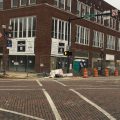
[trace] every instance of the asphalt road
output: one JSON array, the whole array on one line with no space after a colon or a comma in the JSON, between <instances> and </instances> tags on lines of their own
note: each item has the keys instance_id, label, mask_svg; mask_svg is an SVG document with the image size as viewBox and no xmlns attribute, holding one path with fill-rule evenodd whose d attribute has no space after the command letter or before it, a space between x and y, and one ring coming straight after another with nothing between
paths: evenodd
<instances>
[{"instance_id":1,"label":"asphalt road","mask_svg":"<svg viewBox=\"0 0 120 120\"><path fill-rule=\"evenodd\" d=\"M44 80L45 79L39 80L40 79L32 80L0 80L0 120L120 120L120 80L107 80L107 78L100 80L66 80L59 79L53 80L48 79Z\"/></svg>"}]
</instances>

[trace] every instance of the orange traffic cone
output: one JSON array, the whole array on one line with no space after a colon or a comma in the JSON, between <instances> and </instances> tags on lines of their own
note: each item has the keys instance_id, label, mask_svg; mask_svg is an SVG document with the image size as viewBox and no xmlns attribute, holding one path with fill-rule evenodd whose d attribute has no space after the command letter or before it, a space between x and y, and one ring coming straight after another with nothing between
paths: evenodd
<instances>
[{"instance_id":1,"label":"orange traffic cone","mask_svg":"<svg viewBox=\"0 0 120 120\"><path fill-rule=\"evenodd\" d=\"M115 69L114 76L118 76L119 72L118 74L118 69Z\"/></svg>"},{"instance_id":2,"label":"orange traffic cone","mask_svg":"<svg viewBox=\"0 0 120 120\"><path fill-rule=\"evenodd\" d=\"M105 76L108 77L109 75L109 71L107 67L105 70Z\"/></svg>"},{"instance_id":3,"label":"orange traffic cone","mask_svg":"<svg viewBox=\"0 0 120 120\"><path fill-rule=\"evenodd\" d=\"M86 68L84 68L83 73L83 78L88 78L88 72Z\"/></svg>"},{"instance_id":4,"label":"orange traffic cone","mask_svg":"<svg viewBox=\"0 0 120 120\"><path fill-rule=\"evenodd\" d=\"M98 71L95 67L94 70L94 77L98 77Z\"/></svg>"}]
</instances>

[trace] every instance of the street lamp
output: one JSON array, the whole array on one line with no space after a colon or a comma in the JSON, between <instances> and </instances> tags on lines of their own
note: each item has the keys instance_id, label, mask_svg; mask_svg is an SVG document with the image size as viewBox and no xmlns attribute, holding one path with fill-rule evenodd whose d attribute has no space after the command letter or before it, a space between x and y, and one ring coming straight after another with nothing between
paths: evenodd
<instances>
[{"instance_id":1,"label":"street lamp","mask_svg":"<svg viewBox=\"0 0 120 120\"><path fill-rule=\"evenodd\" d=\"M6 25L2 25L3 33L4 40L3 43L3 75L6 75L6 71L7 61L7 47L11 46L12 43L11 40L8 39L12 37L11 33L12 27L13 26L9 26L7 27Z\"/></svg>"}]
</instances>

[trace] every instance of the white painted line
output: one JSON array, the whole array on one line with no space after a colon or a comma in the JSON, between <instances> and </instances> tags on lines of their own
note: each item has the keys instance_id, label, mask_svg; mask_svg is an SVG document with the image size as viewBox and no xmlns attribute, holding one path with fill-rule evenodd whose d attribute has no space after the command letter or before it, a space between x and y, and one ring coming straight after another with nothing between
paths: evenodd
<instances>
[{"instance_id":1,"label":"white painted line","mask_svg":"<svg viewBox=\"0 0 120 120\"><path fill-rule=\"evenodd\" d=\"M17 87L15 88L20 87L31 87L29 86L0 86L1 88L4 87L8 87L6 88L11 87Z\"/></svg>"},{"instance_id":2,"label":"white painted line","mask_svg":"<svg viewBox=\"0 0 120 120\"><path fill-rule=\"evenodd\" d=\"M67 86L66 85L58 81L54 80L54 81L63 86Z\"/></svg>"},{"instance_id":3,"label":"white painted line","mask_svg":"<svg viewBox=\"0 0 120 120\"><path fill-rule=\"evenodd\" d=\"M34 116L29 115L18 112L5 109L1 108L0 107L0 111L1 111L14 114L26 117L31 118L37 120L45 120Z\"/></svg>"},{"instance_id":4,"label":"white painted line","mask_svg":"<svg viewBox=\"0 0 120 120\"><path fill-rule=\"evenodd\" d=\"M95 89L101 90L105 90L109 89L107 90L112 89L120 89L120 88L73 88L76 90L83 89L87 89L85 90L89 89L93 89L94 90Z\"/></svg>"},{"instance_id":5,"label":"white painted line","mask_svg":"<svg viewBox=\"0 0 120 120\"><path fill-rule=\"evenodd\" d=\"M55 105L47 91L44 89L42 89L50 105L53 112L55 116L56 120L62 120L62 119L59 113L58 112L58 111Z\"/></svg>"},{"instance_id":6,"label":"white painted line","mask_svg":"<svg viewBox=\"0 0 120 120\"><path fill-rule=\"evenodd\" d=\"M44 86L39 82L41 81L37 80L36 81L39 85L40 87Z\"/></svg>"},{"instance_id":7,"label":"white painted line","mask_svg":"<svg viewBox=\"0 0 120 120\"><path fill-rule=\"evenodd\" d=\"M74 92L76 94L81 98L91 105L97 109L101 112L111 120L116 120L116 118L115 118L106 111L96 104L88 99L78 92L73 89L70 89L70 91Z\"/></svg>"},{"instance_id":8,"label":"white painted line","mask_svg":"<svg viewBox=\"0 0 120 120\"><path fill-rule=\"evenodd\" d=\"M23 80L19 79L21 80L0 80L0 82L22 82L20 81L24 82L22 81L28 82L35 81L33 80Z\"/></svg>"},{"instance_id":9,"label":"white painted line","mask_svg":"<svg viewBox=\"0 0 120 120\"><path fill-rule=\"evenodd\" d=\"M42 89L0 89L0 91L18 91L22 90L20 91L25 90L30 90L31 91L40 90Z\"/></svg>"},{"instance_id":10,"label":"white painted line","mask_svg":"<svg viewBox=\"0 0 120 120\"><path fill-rule=\"evenodd\" d=\"M85 87L94 87L91 85L69 85L71 84L67 85L68 86L74 86Z\"/></svg>"}]
</instances>

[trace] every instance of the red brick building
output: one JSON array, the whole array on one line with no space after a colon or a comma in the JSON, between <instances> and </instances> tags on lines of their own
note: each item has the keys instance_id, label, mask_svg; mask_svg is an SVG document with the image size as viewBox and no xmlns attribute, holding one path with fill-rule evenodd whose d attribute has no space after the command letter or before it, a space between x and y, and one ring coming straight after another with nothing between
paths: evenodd
<instances>
[{"instance_id":1,"label":"red brick building","mask_svg":"<svg viewBox=\"0 0 120 120\"><path fill-rule=\"evenodd\" d=\"M67 62L67 58L63 55L63 51L67 50L69 36L68 33L69 29L68 28L68 18L75 18L84 16L84 19L78 19L71 21L70 30L70 44L71 50L73 54L70 58L72 68L75 73L79 73L83 67L88 67L92 68L97 67L99 70L102 67L107 67L114 70L115 66L119 68L120 62L119 58L120 50L120 22L119 17L111 17L110 15L104 16L98 16L94 17L93 14L102 14L111 12L115 8L102 0L5 0L1 0L0 5L0 25L12 25L12 29L13 37L11 38L12 42L12 46L9 50L9 54L6 57L6 65L8 62L7 69L15 71L24 71L29 70L27 71L44 72L42 71L50 72L50 70L61 68L66 72ZM2 71L3 57L3 46L4 41L1 37L1 46L0 67ZM88 17L88 14L91 14L91 17ZM8 53L8 50L6 50L5 53ZM1 27L1 32L3 30Z\"/></svg>"}]
</instances>

